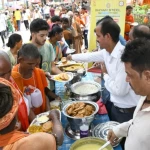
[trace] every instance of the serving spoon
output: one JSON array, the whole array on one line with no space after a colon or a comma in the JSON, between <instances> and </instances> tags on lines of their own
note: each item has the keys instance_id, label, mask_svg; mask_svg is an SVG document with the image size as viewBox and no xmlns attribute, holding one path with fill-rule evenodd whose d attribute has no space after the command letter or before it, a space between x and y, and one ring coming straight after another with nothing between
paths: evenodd
<instances>
[{"instance_id":1,"label":"serving spoon","mask_svg":"<svg viewBox=\"0 0 150 150\"><path fill-rule=\"evenodd\" d=\"M101 150L108 146L110 143L110 141L107 141L104 145L99 148L99 150Z\"/></svg>"},{"instance_id":2,"label":"serving spoon","mask_svg":"<svg viewBox=\"0 0 150 150\"><path fill-rule=\"evenodd\" d=\"M101 150L108 146L111 142L109 141L107 141L104 145L99 148L99 150ZM117 139L114 139L115 143L117 141L118 142L122 139L121 136L120 138L116 140Z\"/></svg>"}]
</instances>

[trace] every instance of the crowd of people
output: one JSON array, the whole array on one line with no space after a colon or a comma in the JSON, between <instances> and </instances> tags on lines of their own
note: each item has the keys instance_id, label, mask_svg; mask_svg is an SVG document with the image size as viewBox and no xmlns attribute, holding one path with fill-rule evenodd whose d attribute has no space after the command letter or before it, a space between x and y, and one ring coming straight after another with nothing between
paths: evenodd
<instances>
[{"instance_id":1,"label":"crowd of people","mask_svg":"<svg viewBox=\"0 0 150 150\"><path fill-rule=\"evenodd\" d=\"M132 7L127 5L126 24L126 29L130 26L130 31L125 30L125 38L127 41L120 35L120 27L110 16L106 16L96 22L96 26L94 31L96 35L96 40L99 45L99 49L95 52L87 53L80 53L84 38L84 45L85 49L88 49L88 37L89 15L87 11L84 7L79 10L69 11L65 8L63 8L57 17L52 6L49 11L41 13L36 9L29 27L28 21L30 17L27 10L23 10L23 14L18 10L14 11L13 19L17 21L14 25L15 30L20 30L20 21L23 16L26 29L30 29L31 36L29 42L25 44L22 44L23 41L21 35L14 33L9 37L7 45L10 49L6 52L0 50L0 149L2 148L7 150L30 149L56 150L56 143L60 146L63 142L63 129L56 110L52 110L49 117L53 120L53 135L41 133L30 135L25 132L36 115L50 110L50 102L56 99L61 101L61 98L55 94L55 89L54 82L50 80L51 78L51 74L58 74L62 72L55 64L63 57L65 57L69 60L84 62L97 62L93 64L100 66L103 76L102 80L99 84L103 83L105 87L105 93L102 92L102 100L106 107L110 120L120 122L120 125L109 131L108 138L111 142L112 146L116 144L119 138L126 137L126 139L122 140L122 147L126 150L145 150L149 149L150 145L148 140L150 136L149 132L150 126L148 117L150 112L150 92L149 88L150 76L150 27L143 25L131 26L130 23L134 21L131 15ZM74 48L77 54L67 55L66 52L70 48ZM35 90L38 95L38 99L34 99ZM1 36L5 30L1 31ZM39 143L34 141L42 141Z\"/></svg>"}]
</instances>

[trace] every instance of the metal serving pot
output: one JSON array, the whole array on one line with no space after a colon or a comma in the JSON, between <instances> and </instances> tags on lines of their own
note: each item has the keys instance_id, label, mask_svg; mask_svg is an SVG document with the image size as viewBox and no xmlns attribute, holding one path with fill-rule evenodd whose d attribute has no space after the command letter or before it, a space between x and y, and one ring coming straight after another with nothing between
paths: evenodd
<instances>
[{"instance_id":1,"label":"metal serving pot","mask_svg":"<svg viewBox=\"0 0 150 150\"><path fill-rule=\"evenodd\" d=\"M96 148L92 147L92 150L98 150L100 147L101 146L106 143L106 141L102 139L93 137L85 137L87 138L83 138L78 140L72 144L69 150L76 150L81 148L79 147L81 147L88 144L88 145L92 144L92 146L98 146L98 148ZM108 145L105 149L109 150L113 150L113 149L111 145ZM91 150L90 146L89 148L85 149Z\"/></svg>"},{"instance_id":2,"label":"metal serving pot","mask_svg":"<svg viewBox=\"0 0 150 150\"><path fill-rule=\"evenodd\" d=\"M77 132L80 130L80 126L82 122L82 119L85 118L86 122L90 125L94 119L95 118L95 114L98 112L99 108L98 104L94 102L82 101L79 102L84 102L84 103L92 105L94 107L94 111L90 116L86 116L82 118L72 117L74 116L69 116L66 111L67 108L71 105L75 103L77 103L77 101L71 101L73 102L69 102L63 107L62 111L65 116L66 116L69 123L70 127L72 131Z\"/></svg>"},{"instance_id":3,"label":"metal serving pot","mask_svg":"<svg viewBox=\"0 0 150 150\"><path fill-rule=\"evenodd\" d=\"M101 93L101 85L96 82L92 81L79 81L81 82L77 82L71 85L70 90L71 88L71 96L69 97L74 98L77 100L82 101L92 101L96 102L100 99ZM83 86L83 84L85 88L87 84L87 88L88 86L89 85L93 85L93 88L94 86L96 90L93 90L95 91L89 93L85 93L86 89L86 88L82 90L85 92L82 94L80 92L80 94L76 92L76 89Z\"/></svg>"}]
</instances>

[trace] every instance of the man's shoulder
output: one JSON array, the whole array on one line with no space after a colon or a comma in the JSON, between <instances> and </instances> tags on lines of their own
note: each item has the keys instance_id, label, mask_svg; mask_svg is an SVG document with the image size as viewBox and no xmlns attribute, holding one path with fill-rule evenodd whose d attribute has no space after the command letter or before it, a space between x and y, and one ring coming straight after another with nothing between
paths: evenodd
<instances>
[{"instance_id":1,"label":"man's shoulder","mask_svg":"<svg viewBox=\"0 0 150 150\"><path fill-rule=\"evenodd\" d=\"M42 49L48 49L53 50L52 44L47 41L45 43L41 48Z\"/></svg>"}]
</instances>

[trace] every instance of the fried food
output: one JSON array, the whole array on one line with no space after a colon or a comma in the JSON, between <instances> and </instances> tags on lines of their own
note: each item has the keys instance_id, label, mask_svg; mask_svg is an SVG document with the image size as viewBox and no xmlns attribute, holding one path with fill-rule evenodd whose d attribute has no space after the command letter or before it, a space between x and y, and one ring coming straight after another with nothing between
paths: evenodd
<instances>
[{"instance_id":1,"label":"fried food","mask_svg":"<svg viewBox=\"0 0 150 150\"><path fill-rule=\"evenodd\" d=\"M43 126L32 125L31 126L30 125L28 129L29 133L30 133L33 134L31 133L43 132L42 127Z\"/></svg>"},{"instance_id":2,"label":"fried food","mask_svg":"<svg viewBox=\"0 0 150 150\"><path fill-rule=\"evenodd\" d=\"M56 76L55 75L55 80L61 81L65 81L69 80L69 77L67 73L62 73L60 74Z\"/></svg>"},{"instance_id":3,"label":"fried food","mask_svg":"<svg viewBox=\"0 0 150 150\"><path fill-rule=\"evenodd\" d=\"M61 60L62 63L65 64L67 63L67 58L66 57L62 57Z\"/></svg>"},{"instance_id":4,"label":"fried food","mask_svg":"<svg viewBox=\"0 0 150 150\"><path fill-rule=\"evenodd\" d=\"M64 67L64 70L67 71L75 71L80 69L84 69L83 66L79 65L75 64L77 65L73 65L66 67Z\"/></svg>"},{"instance_id":5,"label":"fried food","mask_svg":"<svg viewBox=\"0 0 150 150\"><path fill-rule=\"evenodd\" d=\"M47 121L49 122L44 123L42 127L43 132L51 132L52 131L52 127L53 127L52 121Z\"/></svg>"},{"instance_id":6,"label":"fried food","mask_svg":"<svg viewBox=\"0 0 150 150\"><path fill-rule=\"evenodd\" d=\"M87 104L83 102L76 102L78 103L74 103L67 107L66 111L69 116L75 117L82 118L86 116L89 116L93 114L95 110L93 106L89 104Z\"/></svg>"}]
</instances>

